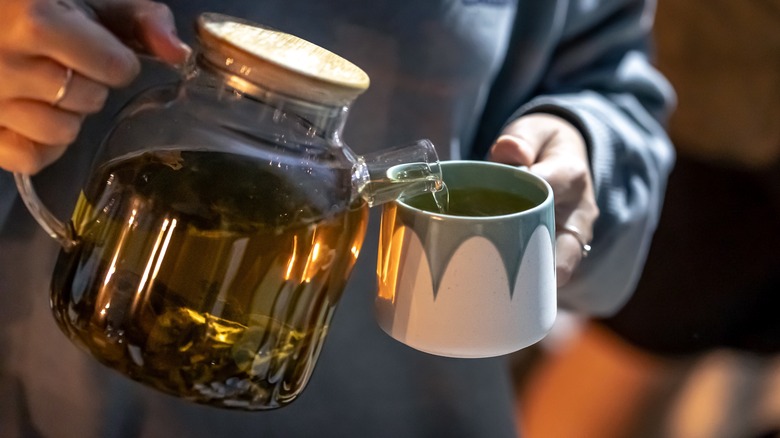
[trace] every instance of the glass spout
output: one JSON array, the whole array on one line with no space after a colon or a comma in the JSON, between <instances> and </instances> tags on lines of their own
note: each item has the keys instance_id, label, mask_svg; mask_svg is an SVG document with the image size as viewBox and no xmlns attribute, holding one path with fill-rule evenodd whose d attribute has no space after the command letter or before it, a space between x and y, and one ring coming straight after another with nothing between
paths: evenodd
<instances>
[{"instance_id":1,"label":"glass spout","mask_svg":"<svg viewBox=\"0 0 780 438\"><path fill-rule=\"evenodd\" d=\"M438 157L433 144L428 139L422 139L409 144L358 157L353 170L353 181L361 197L371 206L379 205L388 202L394 201L402 195L412 196L426 192L438 192L444 188L442 175Z\"/></svg>"}]
</instances>

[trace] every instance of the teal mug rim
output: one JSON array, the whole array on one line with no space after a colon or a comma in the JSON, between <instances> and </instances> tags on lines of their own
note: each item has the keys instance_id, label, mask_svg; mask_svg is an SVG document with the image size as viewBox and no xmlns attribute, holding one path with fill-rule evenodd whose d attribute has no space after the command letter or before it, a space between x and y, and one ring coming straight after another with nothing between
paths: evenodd
<instances>
[{"instance_id":1,"label":"teal mug rim","mask_svg":"<svg viewBox=\"0 0 780 438\"><path fill-rule=\"evenodd\" d=\"M544 191L544 199L533 207L522 211L502 215L484 216L470 216L452 215L420 209L412 206L403 201L403 195L394 201L396 205L414 213L415 214L427 217L432 220L443 219L450 221L479 222L487 222L494 221L498 219L511 219L532 215L552 207L554 200L552 188L546 180L531 172L524 166L516 166L495 162L479 160L451 160L447 161L441 161L439 165L443 172L448 166L461 166L465 165L482 167L486 168L501 169L520 175L526 180L535 184Z\"/></svg>"}]
</instances>

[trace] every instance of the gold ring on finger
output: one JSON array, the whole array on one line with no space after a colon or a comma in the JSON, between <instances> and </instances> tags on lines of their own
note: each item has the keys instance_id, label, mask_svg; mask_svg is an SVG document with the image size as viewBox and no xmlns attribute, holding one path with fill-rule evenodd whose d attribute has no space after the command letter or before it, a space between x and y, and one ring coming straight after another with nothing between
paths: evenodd
<instances>
[{"instance_id":1,"label":"gold ring on finger","mask_svg":"<svg viewBox=\"0 0 780 438\"><path fill-rule=\"evenodd\" d=\"M70 68L66 68L65 77L53 100L51 105L57 107L65 97L67 93L72 80L73 74L73 70Z\"/></svg>"},{"instance_id":2,"label":"gold ring on finger","mask_svg":"<svg viewBox=\"0 0 780 438\"><path fill-rule=\"evenodd\" d=\"M580 230L576 227L571 225L565 225L557 224L556 228L558 232L566 233L571 235L577 240L580 245L581 251L581 255L583 259L588 256L592 248L588 241L584 237Z\"/></svg>"}]
</instances>

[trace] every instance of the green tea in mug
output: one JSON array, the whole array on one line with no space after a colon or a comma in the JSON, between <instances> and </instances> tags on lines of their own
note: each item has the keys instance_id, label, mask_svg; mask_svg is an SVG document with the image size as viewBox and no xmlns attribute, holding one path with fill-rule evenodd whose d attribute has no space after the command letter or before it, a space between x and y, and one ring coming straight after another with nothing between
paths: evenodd
<instances>
[{"instance_id":1,"label":"green tea in mug","mask_svg":"<svg viewBox=\"0 0 780 438\"><path fill-rule=\"evenodd\" d=\"M519 194L508 191L482 187L455 186L451 183L447 185L448 199L443 202L437 202L433 195L426 193L402 200L403 202L415 208L422 210L457 216L478 217L498 216L516 213L532 208L537 204L531 200ZM440 209L439 203L443 204ZM447 182L445 173L445 184Z\"/></svg>"}]
</instances>

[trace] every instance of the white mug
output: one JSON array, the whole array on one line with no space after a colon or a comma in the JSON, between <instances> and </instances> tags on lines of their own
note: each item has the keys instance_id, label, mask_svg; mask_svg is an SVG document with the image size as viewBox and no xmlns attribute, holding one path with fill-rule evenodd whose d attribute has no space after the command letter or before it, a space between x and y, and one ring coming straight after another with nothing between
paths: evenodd
<instances>
[{"instance_id":1,"label":"white mug","mask_svg":"<svg viewBox=\"0 0 780 438\"><path fill-rule=\"evenodd\" d=\"M377 322L386 333L397 340L420 351L442 356L466 358L490 357L511 353L538 342L548 333L554 322L557 310L555 264L555 227L553 194L548 182L522 168L484 161L449 161L441 163L443 179L451 194L461 189L472 190L489 189L522 197L530 202L530 208L492 216L470 216L440 213L436 208L419 208L410 204L413 200L402 198L383 207L377 275L379 285L375 303Z\"/></svg>"}]
</instances>

